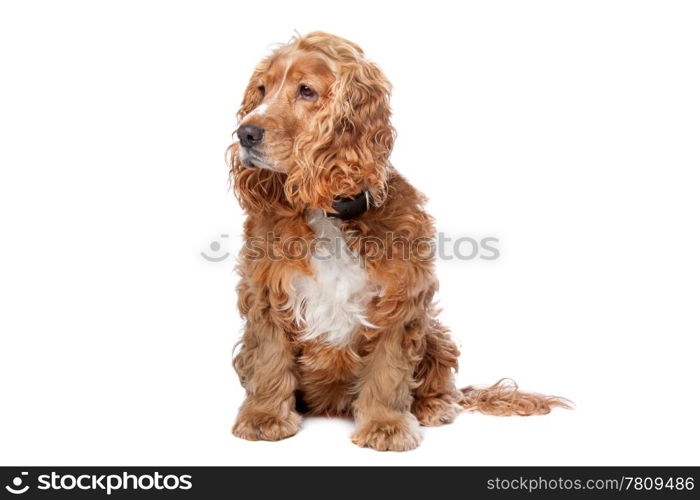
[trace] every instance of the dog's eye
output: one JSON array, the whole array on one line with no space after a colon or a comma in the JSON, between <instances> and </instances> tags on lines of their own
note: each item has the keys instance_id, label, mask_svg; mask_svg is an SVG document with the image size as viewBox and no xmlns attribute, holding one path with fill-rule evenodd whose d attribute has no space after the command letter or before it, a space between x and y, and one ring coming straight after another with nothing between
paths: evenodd
<instances>
[{"instance_id":1,"label":"dog's eye","mask_svg":"<svg viewBox=\"0 0 700 500\"><path fill-rule=\"evenodd\" d=\"M304 99L309 100L310 100L314 99L317 95L315 91L309 87L305 85L300 85L299 90L299 96Z\"/></svg>"},{"instance_id":2,"label":"dog's eye","mask_svg":"<svg viewBox=\"0 0 700 500\"><path fill-rule=\"evenodd\" d=\"M258 89L263 97L265 94L265 87L264 85L260 85L258 88Z\"/></svg>"}]
</instances>

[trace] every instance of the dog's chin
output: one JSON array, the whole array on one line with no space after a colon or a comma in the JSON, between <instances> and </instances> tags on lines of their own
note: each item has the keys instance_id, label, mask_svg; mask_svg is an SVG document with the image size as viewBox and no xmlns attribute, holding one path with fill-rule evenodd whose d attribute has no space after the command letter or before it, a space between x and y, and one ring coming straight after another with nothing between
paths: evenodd
<instances>
[{"instance_id":1,"label":"dog's chin","mask_svg":"<svg viewBox=\"0 0 700 500\"><path fill-rule=\"evenodd\" d=\"M259 153L255 152L243 147L241 147L239 151L239 158L241 162L245 167L250 168L258 168L270 170L275 171L279 171L270 162L262 157Z\"/></svg>"}]
</instances>

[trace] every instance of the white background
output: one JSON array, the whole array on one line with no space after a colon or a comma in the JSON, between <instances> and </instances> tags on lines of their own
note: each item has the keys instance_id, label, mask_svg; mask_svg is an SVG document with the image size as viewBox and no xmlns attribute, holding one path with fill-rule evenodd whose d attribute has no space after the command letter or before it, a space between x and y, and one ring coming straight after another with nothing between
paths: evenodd
<instances>
[{"instance_id":1,"label":"white background","mask_svg":"<svg viewBox=\"0 0 700 500\"><path fill-rule=\"evenodd\" d=\"M4 464L105 464L124 465L250 464L478 465L533 464L698 464L698 352L700 281L700 146L700 13L696 2L595 1L577 2L271 2L256 2L3 2L0 11L0 385L0 462ZM533 418L497 418L465 413L451 426L425 429L422 448L408 453L379 453L350 444L351 421L310 418L297 436L279 443L247 443L229 433L243 394L229 362L241 325L235 307L233 259L211 264L199 256L214 240L222 242L221 256L238 248L243 216L228 187L224 152L235 126L235 113L252 68L274 42L287 41L294 31L330 31L359 43L394 83L394 122L399 135L392 161L428 197L440 230L455 236L498 236L501 259L438 262L444 318L463 348L459 384L485 384L510 375L526 389L568 396L578 408Z\"/></svg>"}]
</instances>

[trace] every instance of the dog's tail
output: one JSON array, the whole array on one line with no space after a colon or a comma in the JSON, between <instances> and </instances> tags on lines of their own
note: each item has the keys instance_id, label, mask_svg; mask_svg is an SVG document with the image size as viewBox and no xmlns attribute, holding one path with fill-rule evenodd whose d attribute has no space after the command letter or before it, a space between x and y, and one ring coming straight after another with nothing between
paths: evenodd
<instances>
[{"instance_id":1,"label":"dog's tail","mask_svg":"<svg viewBox=\"0 0 700 500\"><path fill-rule=\"evenodd\" d=\"M548 414L553 407L561 407L567 409L573 409L573 403L565 398L554 396L548 396L535 393L528 393L520 391L517 384L511 379L503 378L491 386L482 388L471 386L461 389L462 398L458 403L467 411L477 411L484 414L499 416L517 415L521 416L540 415Z\"/></svg>"}]
</instances>

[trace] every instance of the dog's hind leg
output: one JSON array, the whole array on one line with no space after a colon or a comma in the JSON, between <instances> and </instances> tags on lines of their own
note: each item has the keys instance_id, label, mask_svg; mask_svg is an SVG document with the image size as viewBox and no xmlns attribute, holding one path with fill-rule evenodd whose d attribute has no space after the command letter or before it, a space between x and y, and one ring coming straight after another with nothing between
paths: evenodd
<instances>
[{"instance_id":1,"label":"dog's hind leg","mask_svg":"<svg viewBox=\"0 0 700 500\"><path fill-rule=\"evenodd\" d=\"M436 426L451 423L462 410L460 403L462 395L455 386L454 375L458 366L459 351L454 341L450 338L448 330L429 314L425 321L423 340L423 355L416 368L414 376L417 385L411 410L422 426Z\"/></svg>"}]
</instances>

